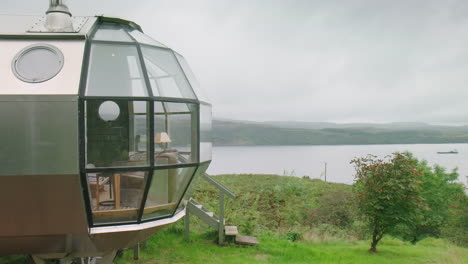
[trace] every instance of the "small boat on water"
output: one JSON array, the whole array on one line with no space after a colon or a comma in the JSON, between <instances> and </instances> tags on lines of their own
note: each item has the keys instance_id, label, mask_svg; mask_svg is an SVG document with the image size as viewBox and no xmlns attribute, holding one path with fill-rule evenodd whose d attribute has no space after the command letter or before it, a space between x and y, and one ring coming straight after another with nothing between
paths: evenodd
<instances>
[{"instance_id":1,"label":"small boat on water","mask_svg":"<svg viewBox=\"0 0 468 264\"><path fill-rule=\"evenodd\" d=\"M444 152L437 152L437 154L458 154L458 151L455 149L450 151Z\"/></svg>"}]
</instances>

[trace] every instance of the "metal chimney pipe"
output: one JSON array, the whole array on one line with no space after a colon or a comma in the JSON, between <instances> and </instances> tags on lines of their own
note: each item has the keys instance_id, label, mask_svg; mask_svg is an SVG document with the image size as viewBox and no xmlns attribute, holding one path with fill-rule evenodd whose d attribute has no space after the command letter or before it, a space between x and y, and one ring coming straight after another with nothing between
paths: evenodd
<instances>
[{"instance_id":1,"label":"metal chimney pipe","mask_svg":"<svg viewBox=\"0 0 468 264\"><path fill-rule=\"evenodd\" d=\"M49 8L46 12L46 18L45 27L49 30L53 32L74 32L73 26L72 19L71 20L72 15L67 6L63 0L50 0Z\"/></svg>"}]
</instances>

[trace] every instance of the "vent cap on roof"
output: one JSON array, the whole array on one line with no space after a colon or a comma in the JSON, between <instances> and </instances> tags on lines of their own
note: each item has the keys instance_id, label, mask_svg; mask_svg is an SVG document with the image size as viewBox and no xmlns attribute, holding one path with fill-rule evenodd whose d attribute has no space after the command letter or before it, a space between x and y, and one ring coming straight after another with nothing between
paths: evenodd
<instances>
[{"instance_id":1,"label":"vent cap on roof","mask_svg":"<svg viewBox=\"0 0 468 264\"><path fill-rule=\"evenodd\" d=\"M46 19L45 26L49 31L54 32L74 32L72 19L72 15L67 6L64 0L50 0L50 4L49 8L46 12Z\"/></svg>"}]
</instances>

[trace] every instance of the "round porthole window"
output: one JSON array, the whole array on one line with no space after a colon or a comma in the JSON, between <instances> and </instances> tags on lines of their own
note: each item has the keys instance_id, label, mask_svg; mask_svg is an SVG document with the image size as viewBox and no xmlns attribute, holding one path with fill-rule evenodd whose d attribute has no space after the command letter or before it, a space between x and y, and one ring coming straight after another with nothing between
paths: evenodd
<instances>
[{"instance_id":1,"label":"round porthole window","mask_svg":"<svg viewBox=\"0 0 468 264\"><path fill-rule=\"evenodd\" d=\"M25 82L36 83L47 81L57 75L62 69L64 62L64 58L62 52L57 48L51 45L50 44L39 44L35 44L27 47L20 51L15 57L12 62L12 69L17 78Z\"/></svg>"},{"instance_id":2,"label":"round porthole window","mask_svg":"<svg viewBox=\"0 0 468 264\"><path fill-rule=\"evenodd\" d=\"M119 117L120 113L120 109L117 103L116 103L112 101L106 101L102 103L101 103L99 107L98 112L100 118L105 121L113 121L117 119Z\"/></svg>"}]
</instances>

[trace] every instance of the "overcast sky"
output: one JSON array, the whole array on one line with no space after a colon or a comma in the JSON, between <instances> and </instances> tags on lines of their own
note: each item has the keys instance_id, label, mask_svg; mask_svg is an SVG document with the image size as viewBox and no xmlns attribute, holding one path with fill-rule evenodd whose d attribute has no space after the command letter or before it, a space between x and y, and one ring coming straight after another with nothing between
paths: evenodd
<instances>
[{"instance_id":1,"label":"overcast sky","mask_svg":"<svg viewBox=\"0 0 468 264\"><path fill-rule=\"evenodd\" d=\"M140 24L145 32L185 56L213 104L215 117L257 121L280 120L345 122L387 122L414 121L441 124L468 124L468 0L395 0L389 1L367 0L316 1L230 0L147 0L135 1L113 0L69 0L68 5L74 15L89 15L102 14L132 20ZM48 7L48 0L1 0L1 13L42 14Z\"/></svg>"}]
</instances>

